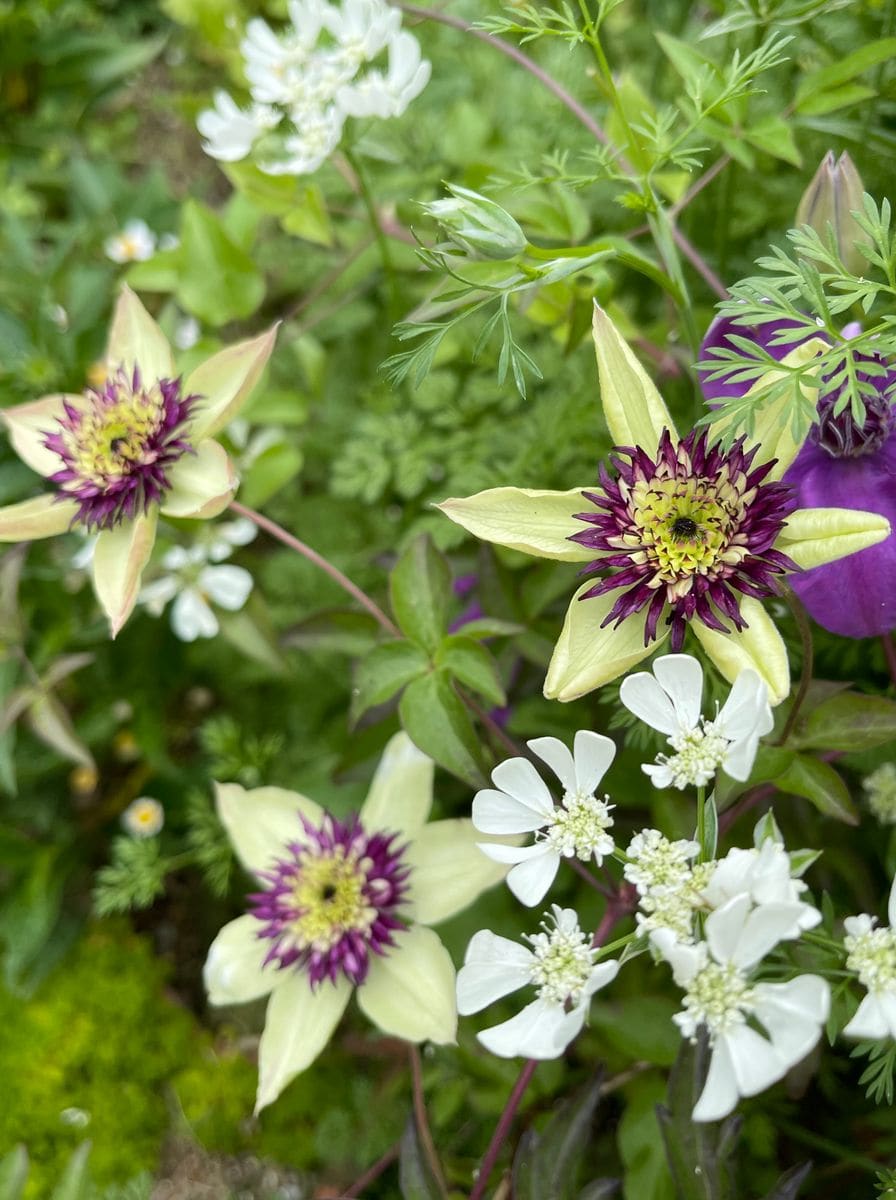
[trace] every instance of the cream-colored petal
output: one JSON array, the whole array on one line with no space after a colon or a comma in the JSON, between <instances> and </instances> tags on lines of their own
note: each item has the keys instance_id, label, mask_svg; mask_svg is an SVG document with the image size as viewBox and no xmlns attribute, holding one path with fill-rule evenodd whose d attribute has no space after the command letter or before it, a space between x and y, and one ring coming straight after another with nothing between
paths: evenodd
<instances>
[{"instance_id":1,"label":"cream-colored petal","mask_svg":"<svg viewBox=\"0 0 896 1200\"><path fill-rule=\"evenodd\" d=\"M201 396L196 406L191 432L196 439L212 436L226 426L236 415L253 390L273 350L278 326L276 325L265 333L226 348L199 365L184 381L184 394Z\"/></svg>"},{"instance_id":2,"label":"cream-colored petal","mask_svg":"<svg viewBox=\"0 0 896 1200\"><path fill-rule=\"evenodd\" d=\"M454 1043L456 1036L457 1022L456 999L456 975L450 956L437 935L430 929L413 924L408 930L396 935L396 946L384 956L371 958L369 975L357 993L358 1003L365 1015L384 1032L412 1042L431 1041L438 1044Z\"/></svg>"},{"instance_id":3,"label":"cream-colored petal","mask_svg":"<svg viewBox=\"0 0 896 1200\"><path fill-rule=\"evenodd\" d=\"M47 449L43 444L47 434L58 430L58 421L65 415L63 403L80 408L83 403L82 397L72 394L55 394L24 404L10 407L0 413L9 433L10 440L19 458L39 474L46 477L61 469L63 465L61 458L56 452Z\"/></svg>"},{"instance_id":4,"label":"cream-colored petal","mask_svg":"<svg viewBox=\"0 0 896 1200\"><path fill-rule=\"evenodd\" d=\"M106 360L109 370L113 371L122 366L129 372L138 365L142 381L150 384L161 378L174 378L175 372L170 346L163 332L146 310L137 296L128 286L124 284L117 300L110 328L106 351Z\"/></svg>"},{"instance_id":5,"label":"cream-colored petal","mask_svg":"<svg viewBox=\"0 0 896 1200\"><path fill-rule=\"evenodd\" d=\"M793 404L792 394L789 390L776 399L761 401L755 404L748 446L758 445L754 466L775 459L775 464L766 481L780 480L797 455L805 439L805 431L798 441L793 436L792 423L788 416ZM781 361L788 366L803 365L830 347L819 338L813 338L792 349ZM756 396L774 382L787 377L786 372L773 369L754 382L746 393L744 399ZM807 427L809 414L814 413L818 389L803 383L800 389L806 401ZM717 440L732 422L731 418L722 418L710 426L709 442Z\"/></svg>"},{"instance_id":6,"label":"cream-colored petal","mask_svg":"<svg viewBox=\"0 0 896 1200\"><path fill-rule=\"evenodd\" d=\"M891 534L891 527L886 518L876 513L842 508L807 508L798 510L789 516L775 543L775 548L787 555L803 569L810 569L836 560L879 543Z\"/></svg>"},{"instance_id":7,"label":"cream-colored petal","mask_svg":"<svg viewBox=\"0 0 896 1200\"><path fill-rule=\"evenodd\" d=\"M210 1003L214 1005L231 1005L245 1003L268 994L283 978L275 965L263 966L264 957L271 943L258 937L262 924L256 917L246 914L230 922L221 929L209 949L203 972L203 979Z\"/></svg>"},{"instance_id":8,"label":"cream-colored petal","mask_svg":"<svg viewBox=\"0 0 896 1200\"><path fill-rule=\"evenodd\" d=\"M752 597L744 597L739 600L740 613L748 623L748 628L726 634L710 629L697 619L691 621L690 625L707 653L726 680L733 684L743 670L752 669L766 682L768 689L768 700L771 707L779 704L789 695L790 685L789 664L785 645L776 626L760 602Z\"/></svg>"},{"instance_id":9,"label":"cream-colored petal","mask_svg":"<svg viewBox=\"0 0 896 1200\"><path fill-rule=\"evenodd\" d=\"M283 979L274 989L268 1003L265 1025L259 1047L259 1077L255 1110L256 1115L275 1100L289 1083L315 1060L327 1044L346 1007L352 991L352 985L341 975L336 984L326 981L312 991L305 972L283 972Z\"/></svg>"},{"instance_id":10,"label":"cream-colored petal","mask_svg":"<svg viewBox=\"0 0 896 1200\"><path fill-rule=\"evenodd\" d=\"M93 583L96 595L110 622L111 636L115 637L124 624L134 607L140 587L142 572L151 554L155 539L157 524L157 511L153 508L148 514L139 516L111 530L103 530L98 534L92 562Z\"/></svg>"},{"instance_id":11,"label":"cream-colored petal","mask_svg":"<svg viewBox=\"0 0 896 1200\"><path fill-rule=\"evenodd\" d=\"M425 925L436 924L463 910L485 890L499 883L506 874L508 866L491 860L476 846L481 837L469 819L455 819L434 822L421 829L407 850L405 857L412 870L410 880L415 919Z\"/></svg>"},{"instance_id":12,"label":"cream-colored petal","mask_svg":"<svg viewBox=\"0 0 896 1200\"><path fill-rule=\"evenodd\" d=\"M606 312L595 303L593 319L593 334L598 366L602 408L614 444L618 446L639 446L650 454L654 454L664 427L668 429L677 442L677 435L672 418L658 390Z\"/></svg>"},{"instance_id":13,"label":"cream-colored petal","mask_svg":"<svg viewBox=\"0 0 896 1200\"><path fill-rule=\"evenodd\" d=\"M78 504L73 501L57 501L55 494L44 494L26 501L0 508L0 542L20 542L40 539L64 533L69 530L79 510Z\"/></svg>"},{"instance_id":14,"label":"cream-colored petal","mask_svg":"<svg viewBox=\"0 0 896 1200\"><path fill-rule=\"evenodd\" d=\"M615 603L615 596L600 596L580 601L579 597L594 584L590 581L582 584L573 597L543 685L546 698L567 702L576 699L613 680L654 652L666 639L668 631L663 628L657 640L644 646L644 614L639 614L624 621L617 630L610 626L601 629L601 624Z\"/></svg>"},{"instance_id":15,"label":"cream-colored petal","mask_svg":"<svg viewBox=\"0 0 896 1200\"><path fill-rule=\"evenodd\" d=\"M385 747L360 814L367 830L386 830L400 833L407 837L412 836L426 823L432 803L434 765L432 760L422 753L403 731L392 737Z\"/></svg>"},{"instance_id":16,"label":"cream-colored petal","mask_svg":"<svg viewBox=\"0 0 896 1200\"><path fill-rule=\"evenodd\" d=\"M233 464L223 447L214 440L206 439L195 446L196 454L184 454L169 471L171 490L167 493L161 506L162 515L178 518L210 518L216 516L228 506L238 485L237 475Z\"/></svg>"},{"instance_id":17,"label":"cream-colored petal","mask_svg":"<svg viewBox=\"0 0 896 1200\"><path fill-rule=\"evenodd\" d=\"M247 790L237 784L215 782L216 809L238 857L247 870L256 874L270 867L274 858L282 855L287 843L306 841L301 816L313 825L320 825L324 812L315 802L298 793L278 787L263 787Z\"/></svg>"},{"instance_id":18,"label":"cream-colored petal","mask_svg":"<svg viewBox=\"0 0 896 1200\"><path fill-rule=\"evenodd\" d=\"M500 487L463 498L450 498L436 506L452 520L480 539L498 544L532 555L561 561L584 562L594 558L594 551L569 540L570 536L587 528L585 524L575 520L575 514L589 510L589 504L579 488L564 492Z\"/></svg>"}]
</instances>

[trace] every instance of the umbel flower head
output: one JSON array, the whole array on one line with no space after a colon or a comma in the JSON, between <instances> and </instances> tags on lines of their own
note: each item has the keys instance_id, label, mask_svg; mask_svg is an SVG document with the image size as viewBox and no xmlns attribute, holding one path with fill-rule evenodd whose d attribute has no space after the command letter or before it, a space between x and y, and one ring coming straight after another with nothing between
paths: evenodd
<instances>
[{"instance_id":1,"label":"umbel flower head","mask_svg":"<svg viewBox=\"0 0 896 1200\"><path fill-rule=\"evenodd\" d=\"M878 927L876 918L866 913L845 919L845 947L847 951L846 967L854 972L867 992L853 1017L843 1030L844 1035L873 1040L896 1038L896 879L893 880L888 903L889 926Z\"/></svg>"},{"instance_id":2,"label":"umbel flower head","mask_svg":"<svg viewBox=\"0 0 896 1200\"><path fill-rule=\"evenodd\" d=\"M340 821L300 794L269 786L247 791L235 784L217 785L217 809L242 864L257 878L260 889L248 897L248 912L222 928L209 950L204 976L211 1004L230 1005L270 996L260 1047L256 1112L271 1103L297 1074L307 1068L325 1047L355 988L363 1013L384 1032L414 1042L452 1043L456 1032L455 973L449 954L429 926L456 914L505 873L476 850L473 824L464 818L426 823L432 800L433 763L399 733L388 744L359 814Z\"/></svg>"},{"instance_id":3,"label":"umbel flower head","mask_svg":"<svg viewBox=\"0 0 896 1200\"><path fill-rule=\"evenodd\" d=\"M49 537L72 530L98 533L92 562L94 588L115 636L131 613L139 593L141 575L152 551L159 514L175 518L212 518L227 506L238 484L233 465L214 435L230 421L251 393L274 347L275 329L220 351L194 369L185 379L177 375L168 341L131 289L124 287L115 306L105 357L106 380L77 394L56 394L6 409L2 414L14 449L23 461L55 486L55 490L0 510L0 542L17 542Z\"/></svg>"},{"instance_id":4,"label":"umbel flower head","mask_svg":"<svg viewBox=\"0 0 896 1200\"><path fill-rule=\"evenodd\" d=\"M441 503L443 513L478 537L541 557L586 564L585 571L607 573L599 582L585 582L575 594L546 676L545 695L563 701L575 699L624 673L654 651L669 635L679 647L686 626L691 628L722 675L732 683L743 669L752 668L766 683L771 704L779 704L789 691L789 667L783 640L760 601L772 593L781 571L818 566L879 542L889 534L889 521L875 514L832 508L795 509L780 479L798 449L786 432L775 437L773 428L753 446L740 439L726 452L721 449L717 430L680 439L665 403L605 312L595 306L594 333L604 415L617 449L600 473L600 487L557 492L502 487Z\"/></svg>"},{"instance_id":5,"label":"umbel flower head","mask_svg":"<svg viewBox=\"0 0 896 1200\"><path fill-rule=\"evenodd\" d=\"M835 504L844 510L872 510L891 523L896 521L896 367L877 356L857 355L860 365L856 375L864 398L864 418L858 422L849 405L837 413L843 384L830 385L820 391L815 424L783 477L801 505ZM884 634L896 628L896 539L889 537L857 553L821 564L793 578L790 584L814 620L833 633L856 639ZM785 340L790 325L783 319L746 327L731 317L719 317L712 323L703 342L701 357L709 362L714 350L732 348L731 335L750 340L779 361L804 344L797 333L792 341ZM732 372L712 380L713 371L702 372L702 391L707 402L744 395L751 384L738 382ZM860 333L859 325L849 324L843 330L844 339Z\"/></svg>"}]
</instances>

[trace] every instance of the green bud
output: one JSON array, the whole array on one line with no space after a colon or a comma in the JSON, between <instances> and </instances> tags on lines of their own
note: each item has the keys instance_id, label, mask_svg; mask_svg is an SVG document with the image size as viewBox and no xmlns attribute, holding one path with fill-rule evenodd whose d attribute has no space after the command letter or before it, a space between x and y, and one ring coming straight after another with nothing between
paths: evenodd
<instances>
[{"instance_id":1,"label":"green bud","mask_svg":"<svg viewBox=\"0 0 896 1200\"><path fill-rule=\"evenodd\" d=\"M851 212L862 210L864 187L859 174L848 153L844 151L837 161L832 151L828 151L802 198L797 211L796 222L798 226L808 224L826 241L828 225L832 228L840 258L848 270L858 275L864 271L867 262L856 249L856 242L863 234Z\"/></svg>"},{"instance_id":2,"label":"green bud","mask_svg":"<svg viewBox=\"0 0 896 1200\"><path fill-rule=\"evenodd\" d=\"M497 260L511 259L522 253L528 242L519 224L500 206L475 191L448 184L452 198L422 204L423 209L439 223L450 240L463 250Z\"/></svg>"}]
</instances>

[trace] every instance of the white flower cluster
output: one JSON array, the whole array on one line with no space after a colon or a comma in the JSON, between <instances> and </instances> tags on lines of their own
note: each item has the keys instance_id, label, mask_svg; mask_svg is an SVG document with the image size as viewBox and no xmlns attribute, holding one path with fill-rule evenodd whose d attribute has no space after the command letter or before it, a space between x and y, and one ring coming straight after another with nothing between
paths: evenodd
<instances>
[{"instance_id":1,"label":"white flower cluster","mask_svg":"<svg viewBox=\"0 0 896 1200\"><path fill-rule=\"evenodd\" d=\"M142 587L138 600L153 616L160 616L167 604L173 600L170 619L173 631L180 640L187 642L213 637L218 633L219 623L211 603L227 611L237 611L244 605L252 589L253 581L251 574L243 568L230 564L219 565L238 547L248 544L256 535L255 525L245 518L212 526L206 538L189 547L174 546L162 556L161 564L167 573Z\"/></svg>"},{"instance_id":2,"label":"white flower cluster","mask_svg":"<svg viewBox=\"0 0 896 1200\"><path fill-rule=\"evenodd\" d=\"M343 0L339 7L323 0L288 0L290 25L278 35L260 17L249 21L241 47L252 104L243 110L225 90L216 91L214 109L202 111L197 122L208 155L224 162L242 161L257 146L257 166L267 174L300 175L314 173L338 146L347 117L399 117L427 84L432 69L422 57L416 37L401 28L401 12L382 0ZM384 69L370 65L383 56L388 62Z\"/></svg>"}]
</instances>

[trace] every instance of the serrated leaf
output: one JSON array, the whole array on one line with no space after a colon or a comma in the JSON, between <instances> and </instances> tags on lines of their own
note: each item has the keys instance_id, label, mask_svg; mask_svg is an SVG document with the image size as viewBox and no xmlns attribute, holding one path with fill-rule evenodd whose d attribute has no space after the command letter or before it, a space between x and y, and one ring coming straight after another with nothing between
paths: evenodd
<instances>
[{"instance_id":1,"label":"serrated leaf","mask_svg":"<svg viewBox=\"0 0 896 1200\"><path fill-rule=\"evenodd\" d=\"M417 644L407 640L395 640L378 645L359 663L355 675L352 695L350 721L354 725L366 711L391 699L404 687L429 669L430 661L424 650Z\"/></svg>"},{"instance_id":2,"label":"serrated leaf","mask_svg":"<svg viewBox=\"0 0 896 1200\"><path fill-rule=\"evenodd\" d=\"M0 1200L21 1200L27 1178L29 1166L28 1156L24 1146L18 1145L0 1161Z\"/></svg>"},{"instance_id":3,"label":"serrated leaf","mask_svg":"<svg viewBox=\"0 0 896 1200\"><path fill-rule=\"evenodd\" d=\"M861 695L853 693L839 693L817 706L797 728L790 743L799 748L849 752L867 750L896 741L896 703L883 697Z\"/></svg>"},{"instance_id":4,"label":"serrated leaf","mask_svg":"<svg viewBox=\"0 0 896 1200\"><path fill-rule=\"evenodd\" d=\"M390 594L393 613L400 628L407 637L423 646L430 654L435 652L445 632L449 600L451 595L451 572L446 560L434 547L429 535L423 535L412 543L398 561L390 576Z\"/></svg>"},{"instance_id":5,"label":"serrated leaf","mask_svg":"<svg viewBox=\"0 0 896 1200\"><path fill-rule=\"evenodd\" d=\"M497 665L488 650L473 639L462 634L452 634L445 638L437 650L435 661L437 665L444 668L459 682L483 697L495 707L507 704L506 695L497 670Z\"/></svg>"},{"instance_id":6,"label":"serrated leaf","mask_svg":"<svg viewBox=\"0 0 896 1200\"><path fill-rule=\"evenodd\" d=\"M808 755L795 755L790 765L775 781L780 790L802 796L812 802L823 814L852 825L858 825L859 818L845 783L831 765Z\"/></svg>"},{"instance_id":7,"label":"serrated leaf","mask_svg":"<svg viewBox=\"0 0 896 1200\"><path fill-rule=\"evenodd\" d=\"M486 785L481 748L468 712L444 671L435 671L412 681L405 689L399 704L399 714L404 728L418 748L446 769L476 789Z\"/></svg>"},{"instance_id":8,"label":"serrated leaf","mask_svg":"<svg viewBox=\"0 0 896 1200\"><path fill-rule=\"evenodd\" d=\"M409 1117L401 1139L399 1163L399 1187L403 1200L444 1200L444 1195L423 1150L414 1118Z\"/></svg>"}]
</instances>

